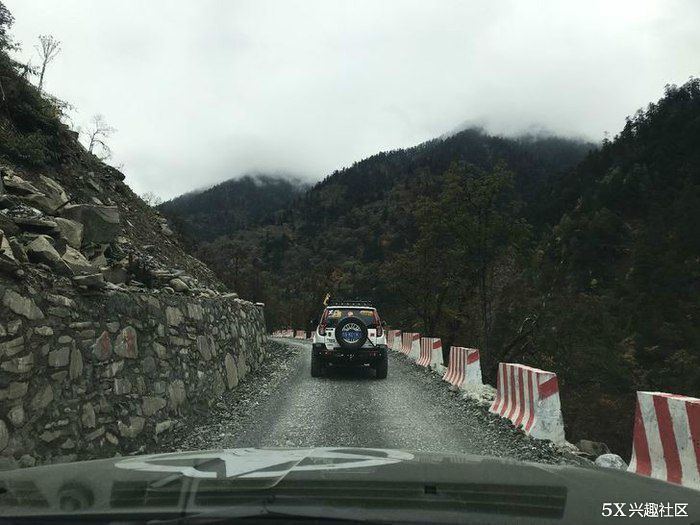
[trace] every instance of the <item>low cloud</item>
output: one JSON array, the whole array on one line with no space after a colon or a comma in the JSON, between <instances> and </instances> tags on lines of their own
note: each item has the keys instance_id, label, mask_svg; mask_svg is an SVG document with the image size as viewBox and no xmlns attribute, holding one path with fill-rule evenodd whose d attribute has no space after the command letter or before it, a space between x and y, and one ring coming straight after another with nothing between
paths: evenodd
<instances>
[{"instance_id":1,"label":"low cloud","mask_svg":"<svg viewBox=\"0 0 700 525\"><path fill-rule=\"evenodd\" d=\"M695 1L563 2L525 2L323 1L280 2L266 1L127 1L5 0L16 19L14 36L23 46L20 58L30 58L37 34L50 33L62 41L63 50L47 72L46 89L76 106L75 123L86 123L92 114L102 113L119 132L111 139L115 163L123 162L128 182L139 192L150 190L166 198L249 172L279 171L314 180L377 151L410 146L449 132L468 123L477 123L495 133L513 134L543 130L596 140L623 127L625 117L661 96L665 83L682 83L700 70L700 34L695 26L700 8Z\"/></svg>"}]
</instances>

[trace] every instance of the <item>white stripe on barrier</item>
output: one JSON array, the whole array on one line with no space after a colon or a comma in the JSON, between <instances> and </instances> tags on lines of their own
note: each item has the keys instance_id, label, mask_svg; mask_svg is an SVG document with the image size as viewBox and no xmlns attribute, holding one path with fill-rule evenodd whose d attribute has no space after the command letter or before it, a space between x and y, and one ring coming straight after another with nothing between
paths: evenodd
<instances>
[{"instance_id":1,"label":"white stripe on barrier","mask_svg":"<svg viewBox=\"0 0 700 525\"><path fill-rule=\"evenodd\" d=\"M496 397L489 411L512 421L515 426L521 426L526 434L538 439L545 439L558 443L565 442L563 421L559 396L558 381L555 373L541 370L523 365L508 363L499 363Z\"/></svg>"},{"instance_id":2,"label":"white stripe on barrier","mask_svg":"<svg viewBox=\"0 0 700 525\"><path fill-rule=\"evenodd\" d=\"M628 470L635 473L660 479L696 489L700 489L700 399L658 392L637 392L637 402L635 413L632 456Z\"/></svg>"},{"instance_id":3,"label":"white stripe on barrier","mask_svg":"<svg viewBox=\"0 0 700 525\"><path fill-rule=\"evenodd\" d=\"M442 344L440 338L422 337L420 340L420 350L419 357L416 362L417 365L431 368L433 370L437 370L442 367Z\"/></svg>"},{"instance_id":4,"label":"white stripe on barrier","mask_svg":"<svg viewBox=\"0 0 700 525\"><path fill-rule=\"evenodd\" d=\"M402 332L399 330L395 330L394 339L394 341L392 347L394 351L400 352L401 348L402 340Z\"/></svg>"},{"instance_id":5,"label":"white stripe on barrier","mask_svg":"<svg viewBox=\"0 0 700 525\"><path fill-rule=\"evenodd\" d=\"M418 360L420 356L420 342L421 338L420 334L416 333L411 333L411 340L410 349L408 354L408 358L414 362Z\"/></svg>"}]
</instances>

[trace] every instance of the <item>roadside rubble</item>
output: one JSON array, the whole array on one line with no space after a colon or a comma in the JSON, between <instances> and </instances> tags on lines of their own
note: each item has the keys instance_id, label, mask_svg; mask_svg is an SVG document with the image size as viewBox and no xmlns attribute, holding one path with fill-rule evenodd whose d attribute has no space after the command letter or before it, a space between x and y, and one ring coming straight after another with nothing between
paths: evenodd
<instances>
[{"instance_id":1,"label":"roadside rubble","mask_svg":"<svg viewBox=\"0 0 700 525\"><path fill-rule=\"evenodd\" d=\"M74 286L86 293L146 290L157 293L174 293L205 297L220 296L223 289L213 277L209 282L202 282L183 268L174 268L167 264L169 257L158 256L156 246L135 242L126 230L138 230L138 225L128 208L123 214L117 201L119 189L106 174L97 175L92 172L79 176L81 194L67 190L60 182L46 175L19 174L12 167L0 166L0 275L17 281L50 280L60 286ZM155 210L148 210L152 216L151 228L174 243L174 233L166 219ZM199 266L193 259L191 264Z\"/></svg>"}]
</instances>

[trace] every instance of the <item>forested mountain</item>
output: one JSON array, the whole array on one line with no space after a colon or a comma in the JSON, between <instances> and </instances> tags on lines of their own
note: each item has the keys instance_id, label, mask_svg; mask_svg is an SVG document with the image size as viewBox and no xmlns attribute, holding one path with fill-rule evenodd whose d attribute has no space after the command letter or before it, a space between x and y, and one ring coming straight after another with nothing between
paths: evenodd
<instances>
[{"instance_id":1,"label":"forested mountain","mask_svg":"<svg viewBox=\"0 0 700 525\"><path fill-rule=\"evenodd\" d=\"M497 362L507 360L555 370L559 376L569 439L588 436L604 441L621 453L629 453L635 389L691 393L700 391L700 324L698 320L700 269L700 147L700 81L692 80L682 87L668 86L664 98L629 118L621 133L598 149L589 144L556 138L504 139L472 129L409 149L380 153L326 178L261 225L200 246L198 253L235 289L265 303L270 327L304 326L317 314L324 293L374 298L391 326L441 337L445 349L451 344L480 347L486 378L493 383Z\"/></svg>"},{"instance_id":2,"label":"forested mountain","mask_svg":"<svg viewBox=\"0 0 700 525\"><path fill-rule=\"evenodd\" d=\"M159 205L160 212L177 222L179 230L194 244L210 241L222 235L229 235L239 230L254 227L277 211L284 208L299 194L308 189L308 185L293 177L281 175L253 174L225 181L205 190L188 193Z\"/></svg>"}]
</instances>

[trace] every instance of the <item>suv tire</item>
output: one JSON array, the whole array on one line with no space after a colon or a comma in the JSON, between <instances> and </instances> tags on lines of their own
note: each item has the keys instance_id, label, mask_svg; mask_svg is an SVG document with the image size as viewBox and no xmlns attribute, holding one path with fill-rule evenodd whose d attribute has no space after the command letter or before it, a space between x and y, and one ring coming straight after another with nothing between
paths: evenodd
<instances>
[{"instance_id":1,"label":"suv tire","mask_svg":"<svg viewBox=\"0 0 700 525\"><path fill-rule=\"evenodd\" d=\"M357 317L345 317L338 322L335 329L335 337L340 347L349 350L355 350L361 348L365 343L367 341L368 333L367 327L362 320ZM347 331L359 332L356 340L352 341L346 340L343 336L344 332L349 332Z\"/></svg>"},{"instance_id":2,"label":"suv tire","mask_svg":"<svg viewBox=\"0 0 700 525\"><path fill-rule=\"evenodd\" d=\"M324 368L322 360L317 356L312 356L311 365L311 377L319 377L323 374Z\"/></svg>"},{"instance_id":3,"label":"suv tire","mask_svg":"<svg viewBox=\"0 0 700 525\"><path fill-rule=\"evenodd\" d=\"M376 379L386 379L388 372L388 356L385 354L382 358L374 367L376 374Z\"/></svg>"}]
</instances>

